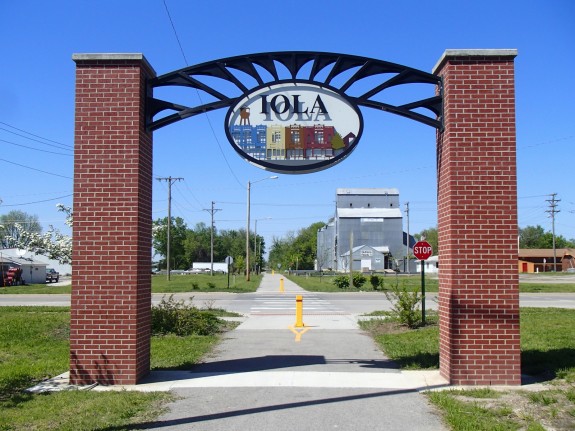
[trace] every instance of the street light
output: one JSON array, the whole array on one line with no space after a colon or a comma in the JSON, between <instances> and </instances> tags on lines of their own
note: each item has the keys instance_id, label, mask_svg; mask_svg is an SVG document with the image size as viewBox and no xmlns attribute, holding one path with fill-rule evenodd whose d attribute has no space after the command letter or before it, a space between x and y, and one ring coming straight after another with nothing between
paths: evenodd
<instances>
[{"instance_id":1,"label":"street light","mask_svg":"<svg viewBox=\"0 0 575 431\"><path fill-rule=\"evenodd\" d=\"M250 251L249 240L250 218L250 197L251 185L265 180L272 179L277 179L279 176L272 176L265 178L252 182L248 181L247 186L247 208L246 239L246 281L250 281L250 268L249 255Z\"/></svg>"},{"instance_id":2,"label":"street light","mask_svg":"<svg viewBox=\"0 0 575 431\"><path fill-rule=\"evenodd\" d=\"M256 262L255 267L256 275L259 274L259 258L258 251L259 241L257 235L257 222L260 220L269 220L272 218L270 217L266 217L264 218L256 219L255 222L255 229L254 233L255 239L254 249ZM261 253L261 248L260 251Z\"/></svg>"}]
</instances>

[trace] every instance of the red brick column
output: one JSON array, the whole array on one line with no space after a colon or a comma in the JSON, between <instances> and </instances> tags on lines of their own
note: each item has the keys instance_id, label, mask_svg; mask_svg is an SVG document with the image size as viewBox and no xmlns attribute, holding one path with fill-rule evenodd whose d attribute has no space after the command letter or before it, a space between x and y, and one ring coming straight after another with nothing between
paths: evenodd
<instances>
[{"instance_id":1,"label":"red brick column","mask_svg":"<svg viewBox=\"0 0 575 431\"><path fill-rule=\"evenodd\" d=\"M447 50L433 71L443 77L445 128L437 137L439 262L440 358L440 373L454 384L472 385L520 384L519 290L518 285L516 150L514 69L515 50Z\"/></svg>"},{"instance_id":2,"label":"red brick column","mask_svg":"<svg viewBox=\"0 0 575 431\"><path fill-rule=\"evenodd\" d=\"M149 372L150 350L152 183L152 134L145 131L145 112L146 80L156 74L141 54L79 54L73 56L76 68L73 257L70 350L70 378L72 383L133 384Z\"/></svg>"}]
</instances>

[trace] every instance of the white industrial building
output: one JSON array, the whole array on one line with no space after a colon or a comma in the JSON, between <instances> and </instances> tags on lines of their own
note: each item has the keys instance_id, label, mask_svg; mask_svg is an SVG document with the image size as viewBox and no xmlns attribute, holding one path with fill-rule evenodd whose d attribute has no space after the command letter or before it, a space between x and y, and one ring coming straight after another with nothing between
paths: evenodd
<instances>
[{"instance_id":1,"label":"white industrial building","mask_svg":"<svg viewBox=\"0 0 575 431\"><path fill-rule=\"evenodd\" d=\"M350 264L353 271L382 271L388 269L394 269L404 270L403 262L407 251L406 246L407 236L403 231L403 216L400 208L399 191L394 188L338 188L336 192L336 212L334 218L322 228L318 230L317 241L317 269L331 269L337 271L348 271ZM410 254L414 240L410 238ZM410 267L408 271L414 271L415 267Z\"/></svg>"}]
</instances>

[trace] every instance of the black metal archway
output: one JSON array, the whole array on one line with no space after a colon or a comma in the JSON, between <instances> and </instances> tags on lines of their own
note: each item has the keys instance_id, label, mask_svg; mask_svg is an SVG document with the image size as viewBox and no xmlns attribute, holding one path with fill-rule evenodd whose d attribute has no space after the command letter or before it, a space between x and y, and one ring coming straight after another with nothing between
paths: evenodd
<instances>
[{"instance_id":1,"label":"black metal archway","mask_svg":"<svg viewBox=\"0 0 575 431\"><path fill-rule=\"evenodd\" d=\"M202 101L196 106L187 106L159 99L152 96L148 97L146 106L147 130L152 131L194 115L232 106L240 97L260 87L281 82L299 82L334 88L340 93L344 94L357 105L377 109L395 114L429 125L439 130L443 130L443 90L441 77L409 67L371 58L333 53L311 52L271 52L225 58L188 67L168 73L152 79L148 82L149 94L153 94L153 89L168 86L186 87L204 92L211 100ZM384 100L384 90L407 84L429 84L429 94L410 103L397 104ZM217 78L222 81L206 82L205 77ZM354 92L354 86L361 82L361 92Z\"/></svg>"}]
</instances>

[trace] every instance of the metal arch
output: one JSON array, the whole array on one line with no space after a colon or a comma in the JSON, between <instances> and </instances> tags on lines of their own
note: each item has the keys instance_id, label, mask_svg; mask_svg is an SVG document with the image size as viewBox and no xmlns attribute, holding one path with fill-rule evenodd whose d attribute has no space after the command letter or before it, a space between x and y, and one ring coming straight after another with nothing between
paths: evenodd
<instances>
[{"instance_id":1,"label":"metal arch","mask_svg":"<svg viewBox=\"0 0 575 431\"><path fill-rule=\"evenodd\" d=\"M405 66L380 60L343 54L316 52L299 52L277 52L254 54L226 58L180 69L149 80L149 94L153 94L153 88L168 86L182 86L204 91L216 100L193 107L186 106L162 100L149 96L147 100L147 129L152 131L186 118L202 113L234 105L238 98L258 87L281 81L301 81L313 83L320 86L327 85L336 89L358 105L381 110L405 117L431 126L443 130L443 89L441 77ZM414 83L429 84L433 86L432 96L402 105L394 105L378 101L373 98L391 87ZM382 81L360 96L354 96L346 93L357 81L382 74ZM224 89L217 89L196 79L203 76L221 79L230 83L240 92L241 96L225 94ZM333 82L336 77L352 69L358 69L342 84L336 86ZM250 85L236 76L232 71L239 71L254 79L257 85ZM281 77L277 64L281 65L289 72L290 78ZM255 66L264 70L272 76L274 81L266 80ZM321 71L331 67L325 80L316 79ZM174 112L154 121L155 115L167 110ZM304 67L311 63L311 68L306 77L300 76ZM427 109L432 115L425 115L415 110L421 108Z\"/></svg>"}]
</instances>

